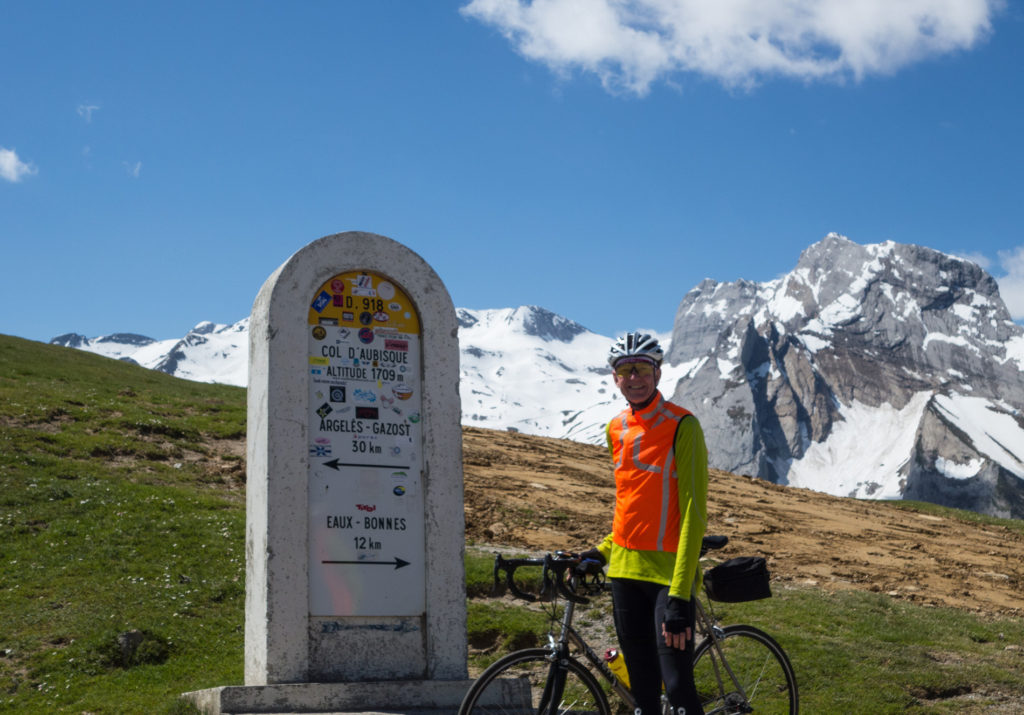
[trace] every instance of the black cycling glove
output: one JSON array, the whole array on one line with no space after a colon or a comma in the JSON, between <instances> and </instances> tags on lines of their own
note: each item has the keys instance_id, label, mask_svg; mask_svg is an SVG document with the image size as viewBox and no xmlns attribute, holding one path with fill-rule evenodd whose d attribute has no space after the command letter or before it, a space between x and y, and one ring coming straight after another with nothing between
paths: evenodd
<instances>
[{"instance_id":1,"label":"black cycling glove","mask_svg":"<svg viewBox=\"0 0 1024 715\"><path fill-rule=\"evenodd\" d=\"M575 571L580 574L591 575L600 573L606 562L605 558L597 548L592 548L579 554L580 559L580 563L575 567Z\"/></svg>"},{"instance_id":2,"label":"black cycling glove","mask_svg":"<svg viewBox=\"0 0 1024 715\"><path fill-rule=\"evenodd\" d=\"M691 606L689 602L675 597L669 596L667 600L667 604L664 617L664 622L665 630L669 633L675 634L684 633L686 629L692 627L690 614Z\"/></svg>"}]
</instances>

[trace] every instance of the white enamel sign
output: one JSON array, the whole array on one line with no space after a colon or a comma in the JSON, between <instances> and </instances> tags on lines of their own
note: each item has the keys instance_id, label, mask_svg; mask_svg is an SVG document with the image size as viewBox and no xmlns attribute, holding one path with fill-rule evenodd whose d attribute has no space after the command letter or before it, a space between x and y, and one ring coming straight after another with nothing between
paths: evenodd
<instances>
[{"instance_id":1,"label":"white enamel sign","mask_svg":"<svg viewBox=\"0 0 1024 715\"><path fill-rule=\"evenodd\" d=\"M421 342L419 317L405 292L386 278L370 271L351 271L327 280L312 298L309 313L309 568L310 615L317 616L415 616L425 612L425 565L421 419Z\"/></svg>"}]
</instances>

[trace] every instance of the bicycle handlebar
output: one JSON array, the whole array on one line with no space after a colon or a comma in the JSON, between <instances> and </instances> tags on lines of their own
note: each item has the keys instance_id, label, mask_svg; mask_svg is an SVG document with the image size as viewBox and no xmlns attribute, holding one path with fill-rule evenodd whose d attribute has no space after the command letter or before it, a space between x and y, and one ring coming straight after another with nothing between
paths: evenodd
<instances>
[{"instance_id":1,"label":"bicycle handlebar","mask_svg":"<svg viewBox=\"0 0 1024 715\"><path fill-rule=\"evenodd\" d=\"M568 600L583 604L588 603L589 599L576 593L575 589L578 584L585 583L585 577L575 572L575 567L580 564L581 560L578 555L561 552L556 552L556 558L549 554L545 558L545 579L550 578L550 571L555 570L558 576L553 582L559 592Z\"/></svg>"},{"instance_id":2,"label":"bicycle handlebar","mask_svg":"<svg viewBox=\"0 0 1024 715\"><path fill-rule=\"evenodd\" d=\"M505 571L505 586L515 597L531 602L537 600L537 596L523 591L515 584L514 571L521 566L542 566L542 575L540 595L544 597L550 594L553 588L566 599L578 603L588 603L589 599L575 592L576 585L583 582L584 577L575 573L574 569L581 561L579 555L557 550L554 554L549 553L541 558L528 558L506 559L500 554L496 554L493 572L495 592L501 587L500 571ZM702 558L708 551L723 548L728 542L728 537L723 535L703 536L700 554Z\"/></svg>"},{"instance_id":3,"label":"bicycle handlebar","mask_svg":"<svg viewBox=\"0 0 1024 715\"><path fill-rule=\"evenodd\" d=\"M523 566L544 566L544 559L506 559L500 554L496 554L493 572L495 591L501 586L499 572L505 571L505 587L518 598L528 601L536 601L536 596L522 591L516 586L513 575L516 568Z\"/></svg>"},{"instance_id":4,"label":"bicycle handlebar","mask_svg":"<svg viewBox=\"0 0 1024 715\"><path fill-rule=\"evenodd\" d=\"M570 590L575 587L577 575L571 570L581 562L577 555L559 551L554 554L547 554L542 558L505 559L501 554L496 554L493 573L496 591L501 585L500 572L505 571L505 586L515 597L528 601L537 601L537 596L523 591L515 584L514 571L521 566L542 566L542 571L540 596L546 596L555 590L568 600L578 603L586 603L590 600Z\"/></svg>"}]
</instances>

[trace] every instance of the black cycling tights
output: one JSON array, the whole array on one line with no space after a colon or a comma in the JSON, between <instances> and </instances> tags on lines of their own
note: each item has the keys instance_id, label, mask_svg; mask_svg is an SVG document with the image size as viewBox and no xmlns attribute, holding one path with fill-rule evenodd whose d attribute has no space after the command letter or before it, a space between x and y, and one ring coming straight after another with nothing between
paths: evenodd
<instances>
[{"instance_id":1,"label":"black cycling tights","mask_svg":"<svg viewBox=\"0 0 1024 715\"><path fill-rule=\"evenodd\" d=\"M704 715L693 681L693 638L689 641L685 650L667 647L661 631L669 588L656 583L629 579L611 579L614 604L614 614L619 643L629 673L631 688L642 715L657 715L661 713L660 693L662 680L670 703L681 715ZM690 622L695 621L691 602Z\"/></svg>"}]
</instances>

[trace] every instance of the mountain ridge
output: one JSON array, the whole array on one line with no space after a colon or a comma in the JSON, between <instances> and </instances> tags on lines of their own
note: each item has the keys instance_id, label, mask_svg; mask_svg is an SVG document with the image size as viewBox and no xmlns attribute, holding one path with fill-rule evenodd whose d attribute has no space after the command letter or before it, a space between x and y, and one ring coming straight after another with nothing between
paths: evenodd
<instances>
[{"instance_id":1,"label":"mountain ridge","mask_svg":"<svg viewBox=\"0 0 1024 715\"><path fill-rule=\"evenodd\" d=\"M840 495L867 498L916 498L1001 516L1024 517L1024 450L1013 446L1024 442L1024 329L1012 322L992 277L974 263L923 247L887 242L862 246L835 233L804 249L791 273L766 283L703 281L680 300L670 334L659 334L667 348L661 384L664 395L696 411L705 429L713 467ZM483 310L457 309L461 358L460 386L463 424L604 444L604 424L624 406L604 358L612 339L538 306ZM201 322L181 340L118 345L110 340L68 334L54 340L192 379L244 385L248 350L246 319L229 326Z\"/></svg>"},{"instance_id":2,"label":"mountain ridge","mask_svg":"<svg viewBox=\"0 0 1024 715\"><path fill-rule=\"evenodd\" d=\"M1024 443L1024 329L1012 322L993 279L977 265L927 248L888 242L863 246L832 233L803 252L793 272L768 283L704 281L683 298L677 311L668 361L687 369L672 395L680 404L697 405L717 468L840 495L867 498L917 498L998 515L1024 517L1024 455L1004 446Z\"/></svg>"}]
</instances>

